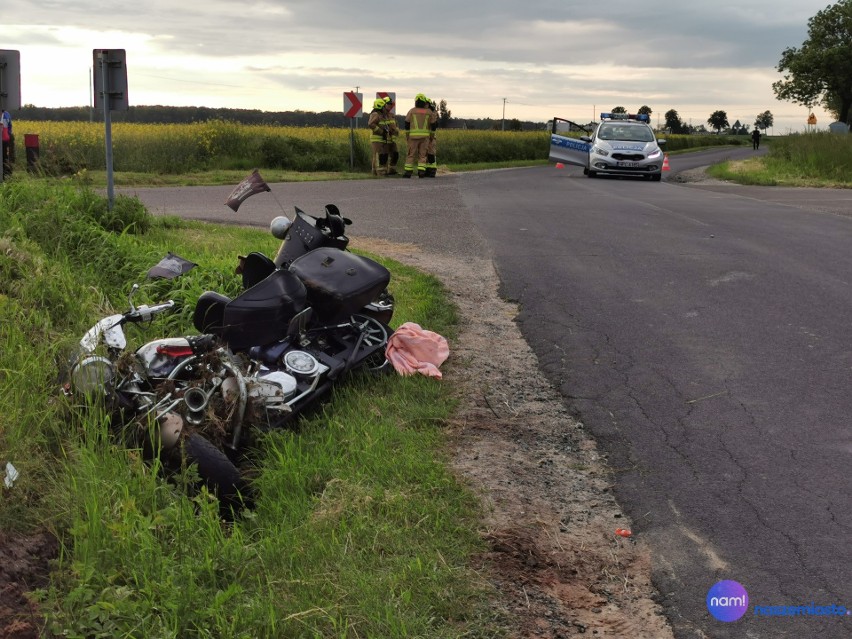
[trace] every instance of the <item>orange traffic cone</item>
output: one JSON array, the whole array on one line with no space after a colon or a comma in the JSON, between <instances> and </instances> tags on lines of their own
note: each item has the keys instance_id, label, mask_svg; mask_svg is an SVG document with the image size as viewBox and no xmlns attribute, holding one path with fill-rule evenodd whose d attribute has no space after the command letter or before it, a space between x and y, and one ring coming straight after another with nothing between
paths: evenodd
<instances>
[{"instance_id":1,"label":"orange traffic cone","mask_svg":"<svg viewBox=\"0 0 852 639\"><path fill-rule=\"evenodd\" d=\"M668 156L667 153L664 157L664 161L662 167L662 171L669 171L671 170L669 164Z\"/></svg>"},{"instance_id":2,"label":"orange traffic cone","mask_svg":"<svg viewBox=\"0 0 852 639\"><path fill-rule=\"evenodd\" d=\"M557 162L555 166L556 166L557 169L561 169L564 168L564 164L560 162Z\"/></svg>"}]
</instances>

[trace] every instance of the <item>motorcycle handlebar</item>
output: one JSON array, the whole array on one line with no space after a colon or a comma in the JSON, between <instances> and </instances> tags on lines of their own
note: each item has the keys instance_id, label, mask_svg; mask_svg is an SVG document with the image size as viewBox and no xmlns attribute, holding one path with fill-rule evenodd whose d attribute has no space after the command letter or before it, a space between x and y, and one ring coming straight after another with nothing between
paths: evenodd
<instances>
[{"instance_id":1,"label":"motorcycle handlebar","mask_svg":"<svg viewBox=\"0 0 852 639\"><path fill-rule=\"evenodd\" d=\"M155 316L172 309L175 305L174 300L169 300L163 303L152 306L142 305L125 314L125 321L135 323L149 321Z\"/></svg>"}]
</instances>

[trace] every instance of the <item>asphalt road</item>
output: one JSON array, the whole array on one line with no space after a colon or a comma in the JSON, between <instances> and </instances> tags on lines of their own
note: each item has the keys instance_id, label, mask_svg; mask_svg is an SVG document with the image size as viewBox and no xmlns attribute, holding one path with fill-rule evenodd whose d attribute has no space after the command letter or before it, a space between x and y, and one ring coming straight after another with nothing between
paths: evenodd
<instances>
[{"instance_id":1,"label":"asphalt road","mask_svg":"<svg viewBox=\"0 0 852 639\"><path fill-rule=\"evenodd\" d=\"M677 171L751 153L751 149L670 157L673 172L660 183L623 179L586 179L578 169L545 167L463 174L430 180L389 179L346 182L273 184L271 193L252 196L235 215L224 203L232 188L133 189L153 212L220 222L266 226L271 218L297 205L315 214L331 201L355 221L350 234L414 243L433 251L491 256L500 275L503 295L521 306L520 326L546 374L609 456L618 498L635 523L634 533L652 548L655 584L677 637L852 637L852 617L758 618L751 609L736 623L724 623L709 616L706 603L707 590L718 580L736 580L747 589L751 606L843 605L852 608L852 510L850 506L852 335L852 190L785 189L674 183Z\"/></svg>"}]
</instances>

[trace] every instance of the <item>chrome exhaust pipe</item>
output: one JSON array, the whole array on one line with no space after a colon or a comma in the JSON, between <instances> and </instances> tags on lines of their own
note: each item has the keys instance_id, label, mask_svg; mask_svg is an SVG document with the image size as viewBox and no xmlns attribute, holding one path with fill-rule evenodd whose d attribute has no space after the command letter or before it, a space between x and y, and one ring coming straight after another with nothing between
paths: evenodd
<instances>
[{"instance_id":1,"label":"chrome exhaust pipe","mask_svg":"<svg viewBox=\"0 0 852 639\"><path fill-rule=\"evenodd\" d=\"M187 409L186 419L188 423L196 426L201 425L204 421L205 414L210 398L209 394L197 387L193 387L186 390L184 393L183 399Z\"/></svg>"}]
</instances>

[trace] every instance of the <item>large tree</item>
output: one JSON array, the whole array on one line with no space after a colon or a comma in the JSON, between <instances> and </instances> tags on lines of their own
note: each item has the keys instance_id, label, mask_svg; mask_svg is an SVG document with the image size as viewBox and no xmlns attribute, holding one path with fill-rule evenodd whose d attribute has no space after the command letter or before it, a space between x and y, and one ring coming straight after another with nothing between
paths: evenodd
<instances>
[{"instance_id":1,"label":"large tree","mask_svg":"<svg viewBox=\"0 0 852 639\"><path fill-rule=\"evenodd\" d=\"M772 113L768 110L765 111L757 116L754 125L755 127L761 129L765 132L769 128L773 126L774 122L774 117Z\"/></svg>"},{"instance_id":2,"label":"large tree","mask_svg":"<svg viewBox=\"0 0 852 639\"><path fill-rule=\"evenodd\" d=\"M776 81L772 86L777 98L804 105L809 108L821 103L829 108L833 104L837 109L838 120L849 123L852 106L852 0L840 0L835 4L829 6L812 17L808 23L808 38L799 48L793 47L785 49L777 68L779 72L785 74L782 80Z\"/></svg>"},{"instance_id":3,"label":"large tree","mask_svg":"<svg viewBox=\"0 0 852 639\"><path fill-rule=\"evenodd\" d=\"M451 111L448 109L446 100L442 99L438 105L438 126L441 128L447 128L449 124L452 117L451 115Z\"/></svg>"},{"instance_id":4,"label":"large tree","mask_svg":"<svg viewBox=\"0 0 852 639\"><path fill-rule=\"evenodd\" d=\"M706 122L719 133L724 128L729 127L729 124L726 112L722 110L717 110L712 113Z\"/></svg>"},{"instance_id":5,"label":"large tree","mask_svg":"<svg viewBox=\"0 0 852 639\"><path fill-rule=\"evenodd\" d=\"M669 132L674 134L681 133L684 127L683 123L678 113L675 109L671 109L664 114L665 122L665 127Z\"/></svg>"}]
</instances>

